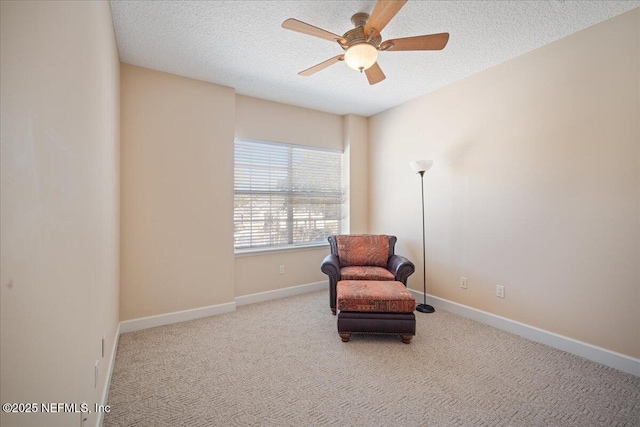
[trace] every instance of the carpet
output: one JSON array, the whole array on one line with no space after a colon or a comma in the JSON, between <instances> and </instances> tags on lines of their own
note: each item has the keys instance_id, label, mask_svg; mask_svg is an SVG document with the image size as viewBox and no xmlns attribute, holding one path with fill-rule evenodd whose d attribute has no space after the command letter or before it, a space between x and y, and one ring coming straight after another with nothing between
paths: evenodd
<instances>
[{"instance_id":1,"label":"carpet","mask_svg":"<svg viewBox=\"0 0 640 427\"><path fill-rule=\"evenodd\" d=\"M108 399L112 411L105 416L104 426L398 426L640 426L640 378L441 310L431 314L417 313L416 335L408 346L395 336L353 335L350 342L342 343L336 329L336 317L329 311L328 292L324 291L239 307L236 312L124 334L120 338Z\"/></svg>"}]
</instances>

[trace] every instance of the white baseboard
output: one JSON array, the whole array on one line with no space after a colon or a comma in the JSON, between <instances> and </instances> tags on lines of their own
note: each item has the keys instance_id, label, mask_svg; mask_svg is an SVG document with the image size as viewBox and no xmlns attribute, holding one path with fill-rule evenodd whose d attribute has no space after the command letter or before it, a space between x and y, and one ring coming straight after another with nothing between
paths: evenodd
<instances>
[{"instance_id":1,"label":"white baseboard","mask_svg":"<svg viewBox=\"0 0 640 427\"><path fill-rule=\"evenodd\" d=\"M619 370L640 377L640 360L629 356L583 342L535 327L451 301L427 294L428 301L435 307L491 326L555 348ZM417 301L423 301L423 293L415 290L409 289L415 296Z\"/></svg>"},{"instance_id":2,"label":"white baseboard","mask_svg":"<svg viewBox=\"0 0 640 427\"><path fill-rule=\"evenodd\" d=\"M328 289L329 281L322 281L313 283L296 286L257 293L244 296L240 296L235 298L236 305L239 306L272 300L296 295Z\"/></svg>"},{"instance_id":3,"label":"white baseboard","mask_svg":"<svg viewBox=\"0 0 640 427\"><path fill-rule=\"evenodd\" d=\"M107 403L109 390L116 357L120 333L120 323L119 323L115 334L113 347L109 359L109 363L107 371L107 374L102 394L101 403L104 407ZM103 426L104 418L104 412L100 412L98 416L96 425L99 427Z\"/></svg>"},{"instance_id":4,"label":"white baseboard","mask_svg":"<svg viewBox=\"0 0 640 427\"><path fill-rule=\"evenodd\" d=\"M236 306L238 306L267 301L310 292L319 291L328 288L328 281L322 281L313 283L258 293L244 296L236 297L234 302L169 313L124 321L119 324L119 333L126 333L164 325L192 320L199 318L236 311Z\"/></svg>"},{"instance_id":5,"label":"white baseboard","mask_svg":"<svg viewBox=\"0 0 640 427\"><path fill-rule=\"evenodd\" d=\"M120 322L120 333L124 333L136 331L154 327L187 321L209 316L231 312L235 311L236 307L236 302L222 304L175 312L152 316L124 321Z\"/></svg>"}]
</instances>

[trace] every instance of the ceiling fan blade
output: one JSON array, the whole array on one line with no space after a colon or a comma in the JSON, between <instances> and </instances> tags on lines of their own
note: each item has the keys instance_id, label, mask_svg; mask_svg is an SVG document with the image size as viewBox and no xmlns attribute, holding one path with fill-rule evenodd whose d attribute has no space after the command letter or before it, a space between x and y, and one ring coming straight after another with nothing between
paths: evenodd
<instances>
[{"instance_id":1,"label":"ceiling fan blade","mask_svg":"<svg viewBox=\"0 0 640 427\"><path fill-rule=\"evenodd\" d=\"M370 85L373 85L383 81L386 77L377 62L365 71L365 73Z\"/></svg>"},{"instance_id":2,"label":"ceiling fan blade","mask_svg":"<svg viewBox=\"0 0 640 427\"><path fill-rule=\"evenodd\" d=\"M338 35L314 26L298 20L297 19L289 18L282 23L282 27L286 29L321 38L331 41L337 41L341 43L345 43L346 41L343 37Z\"/></svg>"},{"instance_id":3,"label":"ceiling fan blade","mask_svg":"<svg viewBox=\"0 0 640 427\"><path fill-rule=\"evenodd\" d=\"M426 35L388 40L383 42L380 46L380 50L399 51L428 50L441 50L446 46L449 39L449 33L441 33L437 34Z\"/></svg>"},{"instance_id":4,"label":"ceiling fan blade","mask_svg":"<svg viewBox=\"0 0 640 427\"><path fill-rule=\"evenodd\" d=\"M408 0L379 0L369 18L364 28L365 34L368 37L372 28L375 32L370 36L374 37L379 34L404 5Z\"/></svg>"},{"instance_id":5,"label":"ceiling fan blade","mask_svg":"<svg viewBox=\"0 0 640 427\"><path fill-rule=\"evenodd\" d=\"M344 56L345 55L341 54L320 63L305 70L298 73L299 75L304 76L309 76L324 69L331 65L337 62L344 60Z\"/></svg>"}]
</instances>

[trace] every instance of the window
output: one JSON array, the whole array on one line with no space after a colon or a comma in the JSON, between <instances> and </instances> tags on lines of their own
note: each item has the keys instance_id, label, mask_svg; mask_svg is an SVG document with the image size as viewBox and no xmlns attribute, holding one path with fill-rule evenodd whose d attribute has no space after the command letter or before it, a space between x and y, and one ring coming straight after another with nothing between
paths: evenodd
<instances>
[{"instance_id":1,"label":"window","mask_svg":"<svg viewBox=\"0 0 640 427\"><path fill-rule=\"evenodd\" d=\"M236 250L243 249L291 246L326 242L327 236L340 233L343 213L344 193L342 186L342 153L338 151L275 143L242 140L236 139L234 153L234 246Z\"/></svg>"}]
</instances>

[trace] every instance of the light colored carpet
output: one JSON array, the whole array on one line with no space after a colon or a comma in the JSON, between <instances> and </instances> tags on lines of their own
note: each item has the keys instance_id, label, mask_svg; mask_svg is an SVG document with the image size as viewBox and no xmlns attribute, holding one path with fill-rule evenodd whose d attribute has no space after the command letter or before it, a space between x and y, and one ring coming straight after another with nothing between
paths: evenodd
<instances>
[{"instance_id":1,"label":"light colored carpet","mask_svg":"<svg viewBox=\"0 0 640 427\"><path fill-rule=\"evenodd\" d=\"M121 335L108 400L111 410L105 419L104 426L401 426L640 426L640 378L616 370L440 310L433 314L417 313L417 334L408 346L395 336L354 335L349 343L342 343L337 333L335 316L330 313L327 292L318 292L268 302L239 307L237 312Z\"/></svg>"}]
</instances>

